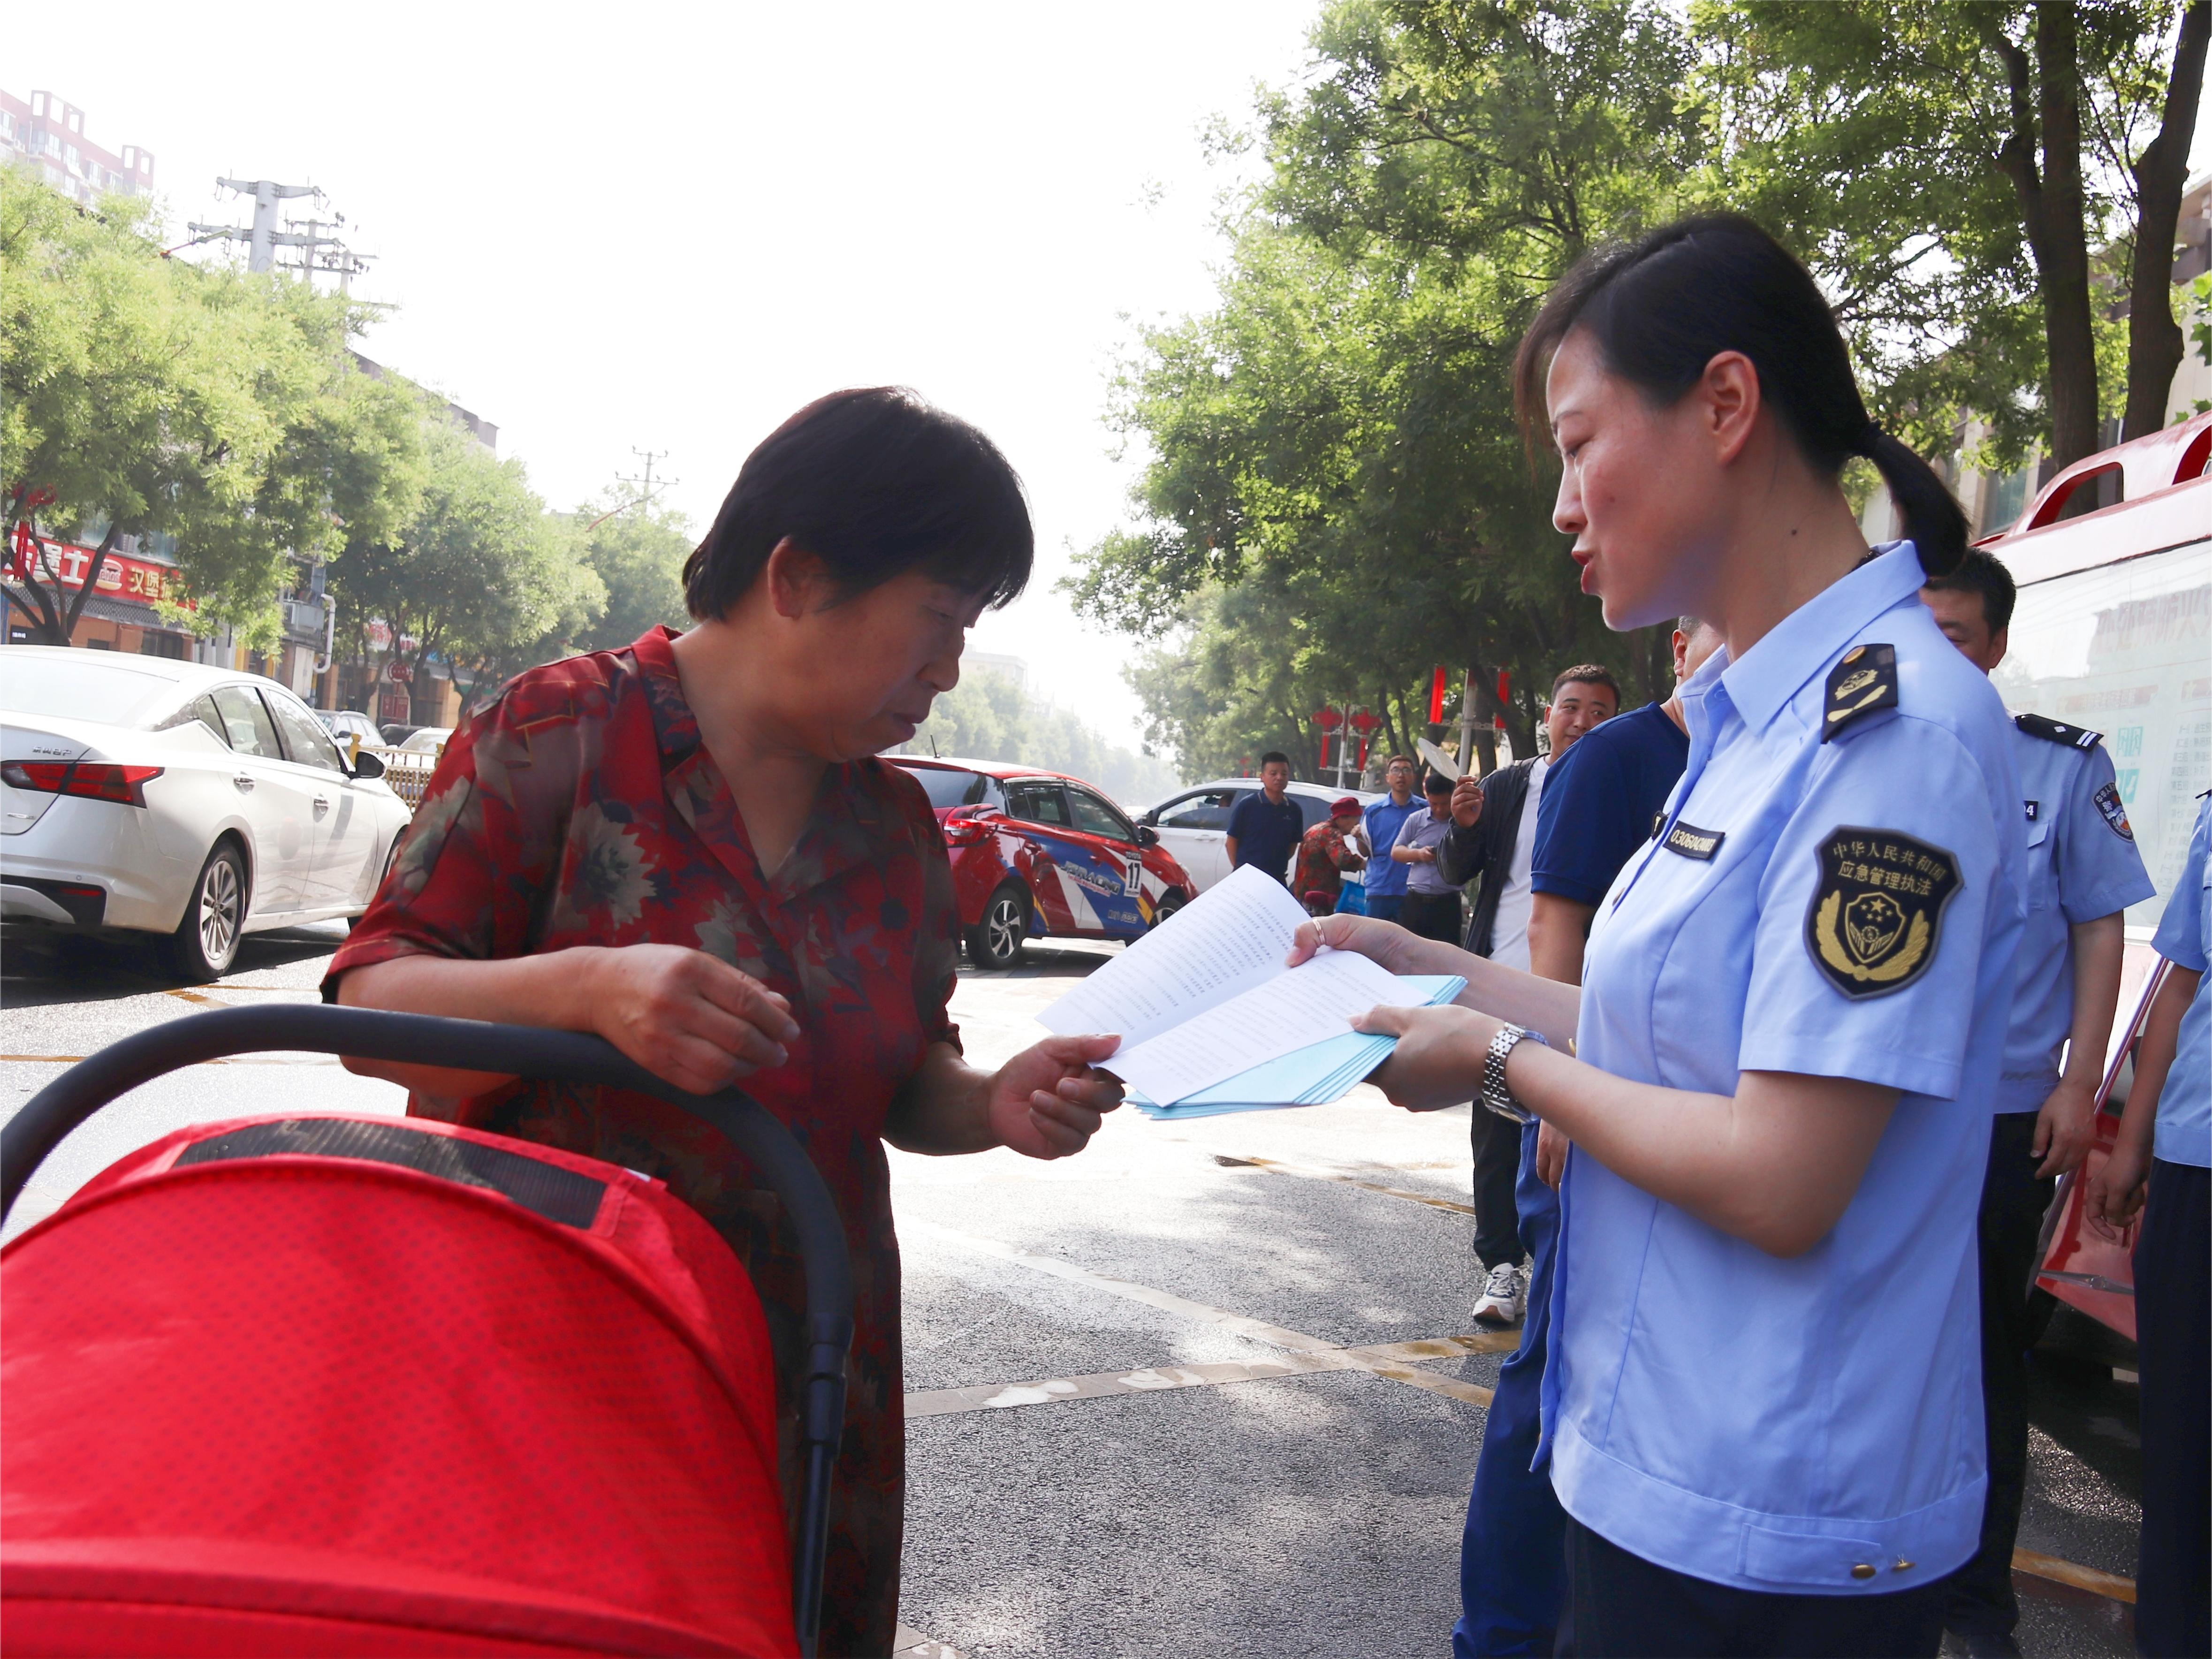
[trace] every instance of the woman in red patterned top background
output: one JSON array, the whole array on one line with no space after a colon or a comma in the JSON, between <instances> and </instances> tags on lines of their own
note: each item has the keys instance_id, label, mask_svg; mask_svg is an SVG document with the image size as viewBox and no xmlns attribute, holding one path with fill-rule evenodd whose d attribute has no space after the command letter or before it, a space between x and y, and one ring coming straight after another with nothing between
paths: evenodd
<instances>
[{"instance_id":1,"label":"woman in red patterned top background","mask_svg":"<svg viewBox=\"0 0 2212 1659\"><path fill-rule=\"evenodd\" d=\"M898 1258L883 1142L926 1154L1010 1148L1043 1159L1080 1152L1121 1091L1091 1066L1115 1047L1113 1036L1048 1038L989 1073L966 1066L947 1008L955 982L957 918L943 837L919 784L872 757L911 738L936 696L955 685L966 629L1025 585L1034 538L1018 478L981 432L895 388L836 392L799 411L755 450L684 574L695 628L525 672L450 742L385 887L333 961L323 993L340 1003L596 1032L672 1085L705 1093L738 1080L797 1134L838 1200L853 1254L858 1304L847 1426L836 1471L821 1652L887 1654L895 1632L904 1490ZM739 1156L704 1125L646 1096L434 1068L356 1063L410 1089L410 1111L576 1151L663 1179L732 1243L756 1283L787 1375L802 1340L803 1276L788 1224ZM786 1494L795 1492L795 1423L781 1423Z\"/></svg>"}]
</instances>

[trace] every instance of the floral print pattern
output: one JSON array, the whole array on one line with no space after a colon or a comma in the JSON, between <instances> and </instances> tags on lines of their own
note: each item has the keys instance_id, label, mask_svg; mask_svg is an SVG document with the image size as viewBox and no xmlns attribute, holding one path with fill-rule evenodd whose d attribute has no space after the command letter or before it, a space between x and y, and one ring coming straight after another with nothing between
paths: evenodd
<instances>
[{"instance_id":1,"label":"floral print pattern","mask_svg":"<svg viewBox=\"0 0 2212 1659\"><path fill-rule=\"evenodd\" d=\"M904 1492L898 1261L882 1135L887 1112L933 1042L958 1043L947 1012L957 964L957 915L945 847L923 791L907 774L872 759L830 769L799 842L773 876L763 873L680 689L667 630L657 628L624 650L579 657L525 672L453 737L418 811L391 879L332 962L324 994L349 969L413 953L490 960L586 945L673 943L708 951L789 998L802 1031L785 1066L743 1083L805 1146L841 1207L854 1260L858 1305L847 1426L836 1475L821 1650L824 1655L888 1653L894 1636ZM590 1155L664 1179L728 1239L754 1279L784 1376L802 1358L804 1272L778 1202L712 1130L648 1096L520 1081L458 1103L413 1098L409 1109ZM787 1502L798 1492L795 1418L780 1422Z\"/></svg>"}]
</instances>

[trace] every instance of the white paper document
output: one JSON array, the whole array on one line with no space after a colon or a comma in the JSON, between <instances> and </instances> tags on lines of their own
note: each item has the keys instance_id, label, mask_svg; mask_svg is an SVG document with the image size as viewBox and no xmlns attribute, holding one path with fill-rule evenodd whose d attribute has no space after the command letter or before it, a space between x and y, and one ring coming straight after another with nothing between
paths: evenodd
<instances>
[{"instance_id":1,"label":"white paper document","mask_svg":"<svg viewBox=\"0 0 2212 1659\"><path fill-rule=\"evenodd\" d=\"M1038 1016L1055 1033L1100 1032L1121 1034L1123 1044L1103 1066L1164 1108L1291 1053L1344 1034L1355 1017L1378 1005L1418 1006L1431 1000L1434 986L1401 979L1357 952L1325 951L1294 969L1284 965L1295 931L1307 916L1279 882L1248 866L1204 895L1157 932L1143 938Z\"/></svg>"},{"instance_id":2,"label":"white paper document","mask_svg":"<svg viewBox=\"0 0 2212 1659\"><path fill-rule=\"evenodd\" d=\"M1124 1050L1282 974L1296 929L1309 918L1281 883L1248 865L1206 892L1164 926L1109 961L1037 1017L1055 1034L1114 1033L1124 1038Z\"/></svg>"}]
</instances>

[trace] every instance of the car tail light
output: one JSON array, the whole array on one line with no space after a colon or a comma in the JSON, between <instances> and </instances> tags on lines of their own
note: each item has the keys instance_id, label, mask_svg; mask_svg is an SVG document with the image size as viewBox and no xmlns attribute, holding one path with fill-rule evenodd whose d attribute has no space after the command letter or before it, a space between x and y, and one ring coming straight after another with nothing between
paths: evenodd
<instances>
[{"instance_id":1,"label":"car tail light","mask_svg":"<svg viewBox=\"0 0 2212 1659\"><path fill-rule=\"evenodd\" d=\"M943 825L945 840L949 846L966 846L981 842L989 833L986 826L973 820L949 819Z\"/></svg>"},{"instance_id":2,"label":"car tail light","mask_svg":"<svg viewBox=\"0 0 2212 1659\"><path fill-rule=\"evenodd\" d=\"M144 784L162 774L164 769L157 766L80 762L9 762L0 764L0 778L16 789L88 798L144 807Z\"/></svg>"}]
</instances>

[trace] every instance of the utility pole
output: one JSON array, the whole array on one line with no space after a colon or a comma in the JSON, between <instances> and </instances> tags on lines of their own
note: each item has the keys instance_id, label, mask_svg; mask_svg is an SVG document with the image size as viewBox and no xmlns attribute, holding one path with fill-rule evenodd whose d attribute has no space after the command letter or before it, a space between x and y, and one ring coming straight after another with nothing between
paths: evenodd
<instances>
[{"instance_id":1,"label":"utility pole","mask_svg":"<svg viewBox=\"0 0 2212 1659\"><path fill-rule=\"evenodd\" d=\"M639 490L638 497L632 507L646 507L651 504L655 495L660 491L680 484L681 480L664 478L656 483L652 473L655 460L668 459L670 452L639 451L633 447L632 454L641 457L643 462L642 476L638 477L617 475L617 483L631 485Z\"/></svg>"},{"instance_id":2,"label":"utility pole","mask_svg":"<svg viewBox=\"0 0 2212 1659\"><path fill-rule=\"evenodd\" d=\"M657 481L653 477L653 462L668 458L669 452L639 451L633 447L632 454L641 457L644 464L642 476L638 477L616 474L616 483L639 489L638 498L608 511L585 527L586 535L612 517L650 505L656 494L680 484L681 479L663 478Z\"/></svg>"},{"instance_id":3,"label":"utility pole","mask_svg":"<svg viewBox=\"0 0 2212 1659\"><path fill-rule=\"evenodd\" d=\"M288 185L269 180L245 180L221 178L217 185L254 199L254 214L251 227L191 223L191 246L216 241L247 243L249 272L264 273L280 265L309 276L318 273L336 275L340 293L349 293L351 276L367 270L369 258L354 252L336 233L345 222L343 214L328 222L315 219L276 222L280 201L311 196L320 207L326 199L320 189L311 185ZM279 248L297 250L295 256L279 261Z\"/></svg>"}]
</instances>

